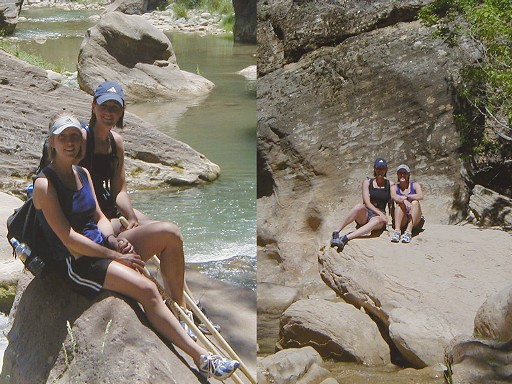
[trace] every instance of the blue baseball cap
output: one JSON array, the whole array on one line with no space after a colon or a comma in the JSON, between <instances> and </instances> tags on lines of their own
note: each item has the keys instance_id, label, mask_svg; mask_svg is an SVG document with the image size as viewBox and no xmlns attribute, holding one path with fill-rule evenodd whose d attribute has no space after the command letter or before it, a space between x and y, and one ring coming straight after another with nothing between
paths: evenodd
<instances>
[{"instance_id":1,"label":"blue baseball cap","mask_svg":"<svg viewBox=\"0 0 512 384\"><path fill-rule=\"evenodd\" d=\"M383 158L377 158L374 163L374 168L383 167L387 167L387 161Z\"/></svg>"},{"instance_id":2,"label":"blue baseball cap","mask_svg":"<svg viewBox=\"0 0 512 384\"><path fill-rule=\"evenodd\" d=\"M94 98L97 104L102 104L107 101L112 100L118 102L121 106L125 106L124 97L125 97L124 92L122 88L117 82L107 81L100 84L96 89L94 93Z\"/></svg>"}]
</instances>

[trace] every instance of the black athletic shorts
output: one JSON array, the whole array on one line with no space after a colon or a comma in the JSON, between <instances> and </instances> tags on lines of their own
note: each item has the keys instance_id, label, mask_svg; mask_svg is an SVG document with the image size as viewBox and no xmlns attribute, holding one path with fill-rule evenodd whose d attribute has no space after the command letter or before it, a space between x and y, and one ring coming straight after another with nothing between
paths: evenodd
<instances>
[{"instance_id":1,"label":"black athletic shorts","mask_svg":"<svg viewBox=\"0 0 512 384\"><path fill-rule=\"evenodd\" d=\"M82 295L90 299L94 299L102 290L108 267L113 260L106 258L83 256L76 259L70 254L63 260L57 261L52 263L52 269L56 270L59 275L64 278L73 290Z\"/></svg>"}]
</instances>

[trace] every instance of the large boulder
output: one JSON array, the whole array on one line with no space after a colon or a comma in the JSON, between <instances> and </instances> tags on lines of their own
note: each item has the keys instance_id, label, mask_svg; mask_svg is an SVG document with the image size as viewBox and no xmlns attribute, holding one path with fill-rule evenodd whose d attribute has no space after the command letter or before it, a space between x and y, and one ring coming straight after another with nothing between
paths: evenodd
<instances>
[{"instance_id":1,"label":"large boulder","mask_svg":"<svg viewBox=\"0 0 512 384\"><path fill-rule=\"evenodd\" d=\"M49 274L45 279L34 279L27 273L23 273L20 279L16 299L10 314L10 325L6 331L9 344L6 351L0 381L24 384L44 382L67 383L74 382L79 378L80 383L130 383L137 382L160 383L205 383L204 379L200 378L193 362L187 355L158 336L147 321L141 308L133 301L113 293L103 292L94 302L74 293L59 279ZM208 278L197 272L187 271L188 284L196 298L200 298L213 322L222 326L222 335L244 362L254 376L256 369L256 327L255 292ZM226 300L219 301L220 296Z\"/></svg>"},{"instance_id":2,"label":"large boulder","mask_svg":"<svg viewBox=\"0 0 512 384\"><path fill-rule=\"evenodd\" d=\"M469 207L479 225L484 226L512 226L512 199L480 185L476 185L473 189L469 203Z\"/></svg>"},{"instance_id":3,"label":"large boulder","mask_svg":"<svg viewBox=\"0 0 512 384\"><path fill-rule=\"evenodd\" d=\"M295 301L281 316L280 345L285 348L300 348L306 346L312 346L322 357L345 361L350 361L368 365L385 365L390 363L390 352L389 347L383 339L376 324L372 319L351 305L341 302L333 302L315 299Z\"/></svg>"},{"instance_id":4,"label":"large boulder","mask_svg":"<svg viewBox=\"0 0 512 384\"><path fill-rule=\"evenodd\" d=\"M446 348L445 358L452 371L452 383L457 384L469 383L480 384L486 384L490 383L497 384L510 382L510 374L512 367L512 286L508 286L496 294L490 295L477 311L474 322L474 336L459 335L453 339Z\"/></svg>"},{"instance_id":5,"label":"large boulder","mask_svg":"<svg viewBox=\"0 0 512 384\"><path fill-rule=\"evenodd\" d=\"M88 121L93 97L82 91L68 88L48 79L44 70L30 65L0 50L0 121L2 125L0 134L0 189L17 193L24 190L37 166L42 153L42 148L50 120L55 114L67 111L76 114L79 118ZM124 118L125 128L120 132L125 140L127 177L129 188L155 188L161 186L195 185L215 180L220 175L220 168L189 146L170 137L130 113L126 113Z\"/></svg>"},{"instance_id":6,"label":"large boulder","mask_svg":"<svg viewBox=\"0 0 512 384\"><path fill-rule=\"evenodd\" d=\"M270 2L261 2L258 6L257 18L258 22L258 70L262 75L280 68L287 64L298 61L302 56L323 46L334 46L341 43L349 37L358 35L402 22L412 22L416 17L417 13L422 6L431 2L431 0L400 0L396 1L388 0L360 1L356 0L338 1L322 0L318 1L304 0L279 0Z\"/></svg>"},{"instance_id":7,"label":"large boulder","mask_svg":"<svg viewBox=\"0 0 512 384\"><path fill-rule=\"evenodd\" d=\"M0 36L4 36L12 34L14 31L18 21L18 17L23 3L23 0L12 1L8 0L0 0Z\"/></svg>"},{"instance_id":8,"label":"large boulder","mask_svg":"<svg viewBox=\"0 0 512 384\"><path fill-rule=\"evenodd\" d=\"M256 44L257 4L256 0L233 0L233 6L235 14L235 22L233 30L234 41L238 43L243 43Z\"/></svg>"},{"instance_id":9,"label":"large boulder","mask_svg":"<svg viewBox=\"0 0 512 384\"><path fill-rule=\"evenodd\" d=\"M104 12L109 12L116 11L131 15L136 14L140 15L154 10L161 6L167 5L167 0L115 0L106 8Z\"/></svg>"},{"instance_id":10,"label":"large boulder","mask_svg":"<svg viewBox=\"0 0 512 384\"><path fill-rule=\"evenodd\" d=\"M479 308L474 321L475 327L475 332L480 338L489 339L500 342L504 342L512 340L512 286L508 286L498 293L489 297Z\"/></svg>"},{"instance_id":11,"label":"large boulder","mask_svg":"<svg viewBox=\"0 0 512 384\"><path fill-rule=\"evenodd\" d=\"M507 233L493 230L482 230L472 226L452 226L428 224L423 232L414 238L410 245L390 243L390 233L384 232L380 237L371 239L357 239L350 241L341 254L329 246L318 253L322 279L346 301L358 308L362 308L387 329L393 347L409 365L419 368L442 363L445 348L456 335L472 334L474 324L474 315L480 306L488 297L497 293L510 284L509 279L512 269L508 261L512 239Z\"/></svg>"},{"instance_id":12,"label":"large boulder","mask_svg":"<svg viewBox=\"0 0 512 384\"><path fill-rule=\"evenodd\" d=\"M116 81L122 85L125 91L127 101L167 100L196 98L208 94L213 87L213 83L201 76L181 70L177 64L176 59L171 43L164 33L153 26L141 16L135 15L128 15L118 12L110 12L103 15L98 23L88 30L80 48L78 60L78 80L80 88L91 94L100 82L107 80Z\"/></svg>"},{"instance_id":13,"label":"large boulder","mask_svg":"<svg viewBox=\"0 0 512 384\"><path fill-rule=\"evenodd\" d=\"M278 352L274 355L266 357L259 362L258 367L258 383L294 384L295 383L309 384L318 383L325 379L329 376L329 371L322 367L323 363L322 357L311 347L305 347L303 348L292 348Z\"/></svg>"},{"instance_id":14,"label":"large boulder","mask_svg":"<svg viewBox=\"0 0 512 384\"><path fill-rule=\"evenodd\" d=\"M485 340L467 336L458 336L446 347L446 360L451 370L451 383L456 384L503 384L510 383L510 373L512 369L512 342L499 342L491 340Z\"/></svg>"},{"instance_id":15,"label":"large boulder","mask_svg":"<svg viewBox=\"0 0 512 384\"><path fill-rule=\"evenodd\" d=\"M183 359L184 354L164 342L148 324L141 309L136 304L117 295L104 293L96 301L90 301L70 291L61 280L51 275L46 279L33 279L26 273L20 280L16 301L11 312L12 323L7 335L9 343L4 355L4 361L0 381L22 384L45 382L68 383L79 378L80 382L127 383L136 381L143 378L151 378L152 383L201 383L194 365L189 358Z\"/></svg>"}]
</instances>

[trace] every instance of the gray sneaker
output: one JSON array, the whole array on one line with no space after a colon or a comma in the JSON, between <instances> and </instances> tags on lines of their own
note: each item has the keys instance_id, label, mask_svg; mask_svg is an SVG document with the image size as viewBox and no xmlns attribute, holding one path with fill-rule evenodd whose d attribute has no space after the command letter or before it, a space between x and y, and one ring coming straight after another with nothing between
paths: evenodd
<instances>
[{"instance_id":1,"label":"gray sneaker","mask_svg":"<svg viewBox=\"0 0 512 384\"><path fill-rule=\"evenodd\" d=\"M401 232L398 230L394 230L392 235L391 238L391 242L396 243L400 242Z\"/></svg>"},{"instance_id":2,"label":"gray sneaker","mask_svg":"<svg viewBox=\"0 0 512 384\"><path fill-rule=\"evenodd\" d=\"M341 252L346 244L348 243L348 239L346 235L344 235L340 238L332 239L331 242L331 247L337 247L337 252Z\"/></svg>"},{"instance_id":3,"label":"gray sneaker","mask_svg":"<svg viewBox=\"0 0 512 384\"><path fill-rule=\"evenodd\" d=\"M338 231L334 231L332 234L332 238L330 243L331 247L333 247L338 246L339 234L339 232Z\"/></svg>"}]
</instances>

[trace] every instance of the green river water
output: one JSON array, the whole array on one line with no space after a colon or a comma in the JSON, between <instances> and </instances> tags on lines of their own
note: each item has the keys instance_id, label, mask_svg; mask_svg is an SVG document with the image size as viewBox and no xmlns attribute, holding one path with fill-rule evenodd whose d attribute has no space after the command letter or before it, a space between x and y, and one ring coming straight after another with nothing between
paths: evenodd
<instances>
[{"instance_id":1,"label":"green river water","mask_svg":"<svg viewBox=\"0 0 512 384\"><path fill-rule=\"evenodd\" d=\"M167 134L190 145L221 167L221 177L213 183L196 188L177 190L134 191L132 197L134 205L140 210L157 219L176 222L180 227L185 239L186 260L190 268L195 268L212 277L255 290L256 222L256 195L255 191L256 175L256 104L255 83L236 73L256 62L255 53L256 47L252 45L234 44L231 36L201 36L197 34L167 34L171 41L181 69L200 74L215 83L215 87L208 97L192 101L129 104L127 110L150 122ZM25 20L19 23L13 37L6 40L20 49L39 56L63 70L75 72L79 48L86 30L94 24L88 17L99 12L85 11L67 11L54 8L32 8L22 11L21 15Z\"/></svg>"}]
</instances>

